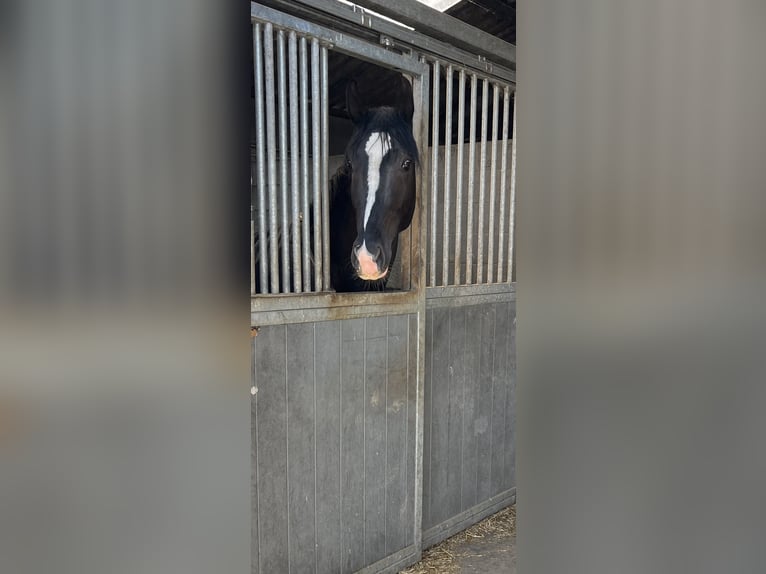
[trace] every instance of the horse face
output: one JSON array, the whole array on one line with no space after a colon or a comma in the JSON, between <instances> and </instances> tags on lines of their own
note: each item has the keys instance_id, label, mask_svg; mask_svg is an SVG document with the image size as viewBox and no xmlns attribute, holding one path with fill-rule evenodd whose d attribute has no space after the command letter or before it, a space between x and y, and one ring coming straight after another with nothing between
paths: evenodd
<instances>
[{"instance_id":1,"label":"horse face","mask_svg":"<svg viewBox=\"0 0 766 574\"><path fill-rule=\"evenodd\" d=\"M354 83L350 87L348 107L358 130L353 140L357 143L347 151L347 161L351 170L351 181L350 192L356 218L357 235L352 247L351 262L359 278L368 281L376 281L386 278L396 252L398 234L411 224L415 206L415 171L417 151L412 138L412 95L410 83L403 79L402 101L397 107L363 111L359 107ZM408 137L411 145L401 144Z\"/></svg>"}]
</instances>

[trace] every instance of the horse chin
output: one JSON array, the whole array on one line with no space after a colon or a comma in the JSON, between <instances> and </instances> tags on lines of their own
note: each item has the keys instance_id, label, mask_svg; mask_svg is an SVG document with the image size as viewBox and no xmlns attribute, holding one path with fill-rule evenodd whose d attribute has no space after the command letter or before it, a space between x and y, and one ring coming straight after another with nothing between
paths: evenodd
<instances>
[{"instance_id":1,"label":"horse chin","mask_svg":"<svg viewBox=\"0 0 766 574\"><path fill-rule=\"evenodd\" d=\"M384 271L373 275L358 273L357 275L361 280L368 281L379 281L383 279L387 276L389 272L388 267Z\"/></svg>"}]
</instances>

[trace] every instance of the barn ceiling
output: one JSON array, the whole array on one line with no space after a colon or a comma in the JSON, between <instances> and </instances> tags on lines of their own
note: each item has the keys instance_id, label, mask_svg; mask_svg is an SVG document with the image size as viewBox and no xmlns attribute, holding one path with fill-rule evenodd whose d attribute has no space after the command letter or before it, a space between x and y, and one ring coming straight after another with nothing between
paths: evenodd
<instances>
[{"instance_id":1,"label":"barn ceiling","mask_svg":"<svg viewBox=\"0 0 766 574\"><path fill-rule=\"evenodd\" d=\"M332 51L329 60L329 92L330 114L337 117L346 117L345 102L345 86L350 78L355 78L359 85L361 94L370 105L382 105L388 103L390 88L398 86L398 75L382 68ZM516 0L461 0L443 12L512 44L516 42Z\"/></svg>"},{"instance_id":2,"label":"barn ceiling","mask_svg":"<svg viewBox=\"0 0 766 574\"><path fill-rule=\"evenodd\" d=\"M399 82L397 73L331 50L328 57L329 103L329 113L332 119L335 131L340 132L344 122L348 117L346 110L345 89L349 79L355 79L359 87L360 95L370 106L390 104ZM515 45L516 37L516 0L460 0L457 2L445 1L441 7L444 12L476 28ZM321 14L315 11L300 8L298 4L287 0L258 0L263 4L304 17L318 17L322 24L344 29L344 25L321 20ZM369 35L368 41L378 41L374 32L355 28L352 33ZM445 99L444 79L442 79L441 99ZM436 0L429 0L423 3L432 3Z\"/></svg>"},{"instance_id":3,"label":"barn ceiling","mask_svg":"<svg viewBox=\"0 0 766 574\"><path fill-rule=\"evenodd\" d=\"M462 0L444 12L445 13L512 44L516 44L516 0Z\"/></svg>"}]
</instances>

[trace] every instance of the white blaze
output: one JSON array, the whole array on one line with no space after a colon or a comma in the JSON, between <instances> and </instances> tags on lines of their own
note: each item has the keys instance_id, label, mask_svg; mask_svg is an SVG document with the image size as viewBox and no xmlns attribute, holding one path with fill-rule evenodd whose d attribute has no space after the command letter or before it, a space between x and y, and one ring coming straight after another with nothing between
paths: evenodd
<instances>
[{"instance_id":1,"label":"white blaze","mask_svg":"<svg viewBox=\"0 0 766 574\"><path fill-rule=\"evenodd\" d=\"M367 194L364 217L363 229L365 229L373 207L380 182L380 169L383 159L390 149L390 140L388 134L381 132L372 132L364 148L368 158L367 185Z\"/></svg>"}]
</instances>

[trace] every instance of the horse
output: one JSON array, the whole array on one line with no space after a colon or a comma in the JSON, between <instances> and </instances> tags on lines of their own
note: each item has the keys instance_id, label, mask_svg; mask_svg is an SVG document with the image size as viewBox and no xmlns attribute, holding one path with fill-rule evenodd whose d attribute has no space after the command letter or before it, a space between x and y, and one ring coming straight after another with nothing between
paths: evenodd
<instances>
[{"instance_id":1,"label":"horse","mask_svg":"<svg viewBox=\"0 0 766 574\"><path fill-rule=\"evenodd\" d=\"M416 205L416 168L419 164L419 153L412 129L413 125L414 105L411 83L402 76L394 105L369 108L361 102L356 81L349 81L346 91L346 105L354 130L345 151L344 163L335 174L331 183L330 229L331 282L336 292L353 292L385 289L397 252L399 234L410 226Z\"/></svg>"},{"instance_id":2,"label":"horse","mask_svg":"<svg viewBox=\"0 0 766 574\"><path fill-rule=\"evenodd\" d=\"M345 150L344 161L329 181L329 205L330 273L332 290L338 292L380 291L386 288L397 252L399 233L407 229L412 222L416 201L415 169L420 165L418 149L412 132L414 105L411 84L401 75L401 83L393 105L368 108L361 102L356 81L349 81L346 90L346 107L353 125L353 132ZM279 248L285 234L288 238L294 230L279 230L277 238L271 238L266 229L263 237L256 235L255 283L259 286L261 281L258 262L260 241L276 240ZM308 216L312 236L314 227L313 212L310 208ZM315 255L312 250L310 257L313 266ZM283 288L280 272L279 289Z\"/></svg>"}]
</instances>

